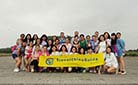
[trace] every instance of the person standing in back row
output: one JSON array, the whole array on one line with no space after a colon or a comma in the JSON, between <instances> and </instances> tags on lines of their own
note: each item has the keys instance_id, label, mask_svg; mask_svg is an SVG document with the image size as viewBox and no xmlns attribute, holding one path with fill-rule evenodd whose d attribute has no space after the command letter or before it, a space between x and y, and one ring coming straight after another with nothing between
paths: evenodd
<instances>
[{"instance_id":1,"label":"person standing in back row","mask_svg":"<svg viewBox=\"0 0 138 85\"><path fill-rule=\"evenodd\" d=\"M125 43L123 39L121 39L121 33L119 32L115 35L117 35L117 40L116 44L117 50L117 57L119 65L119 74L126 74L125 65L124 59L125 47Z\"/></svg>"}]
</instances>

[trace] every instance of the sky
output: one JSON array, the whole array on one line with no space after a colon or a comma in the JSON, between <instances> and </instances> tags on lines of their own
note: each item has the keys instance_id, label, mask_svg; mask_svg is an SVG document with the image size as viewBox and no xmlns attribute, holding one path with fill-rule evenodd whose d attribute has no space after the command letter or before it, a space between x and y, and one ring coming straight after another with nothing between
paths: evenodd
<instances>
[{"instance_id":1,"label":"sky","mask_svg":"<svg viewBox=\"0 0 138 85\"><path fill-rule=\"evenodd\" d=\"M52 35L59 35L60 32L63 31L65 32L65 35L73 35L73 32L77 30L78 31L85 34L86 35L93 35L95 31L99 31L101 35L102 34L106 31L110 33L116 32L120 32L122 33L122 37L125 41L126 45L126 49L137 49L138 47L138 16L138 0L0 0L0 48L3 48L10 47L15 44L16 39L19 38L20 33L26 33L24 34L31 33L32 35L36 33L40 36L39 37L43 34Z\"/></svg>"}]
</instances>

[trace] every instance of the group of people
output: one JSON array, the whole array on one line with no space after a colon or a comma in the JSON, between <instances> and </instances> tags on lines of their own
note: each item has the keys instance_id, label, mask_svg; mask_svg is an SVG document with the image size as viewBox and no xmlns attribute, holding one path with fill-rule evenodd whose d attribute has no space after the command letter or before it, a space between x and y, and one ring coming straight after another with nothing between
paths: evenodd
<instances>
[{"instance_id":1,"label":"group of people","mask_svg":"<svg viewBox=\"0 0 138 85\"><path fill-rule=\"evenodd\" d=\"M78 31L75 31L73 36L72 38L68 37L65 37L65 36L64 32L60 32L60 34L59 36L53 35L51 39L48 39L47 35L45 34L44 34L39 38L37 34L34 34L32 37L30 33L26 35L22 33L18 39L17 38L16 45L12 46L11 51L12 49L12 56L13 58L16 62L14 72L19 72L21 69L26 71L29 72L44 72L42 71L53 72L89 72L101 74L102 73L107 73L111 74L113 73L126 74L124 59L125 49L125 44L123 39L121 39L121 33L119 32L115 33L111 33L111 35L107 32L102 33L104 34L99 35L99 33L97 30L92 36L88 35L81 34L80 35ZM62 68L56 67L58 68L46 67L39 67L38 65L40 56L43 55L48 57L49 56L56 55L56 56L60 55L61 56L75 54L79 54L83 55L87 54L102 53L100 52L104 53L104 65L100 66L92 67L88 68L72 67L66 67ZM22 65L22 69L21 67Z\"/></svg>"}]
</instances>

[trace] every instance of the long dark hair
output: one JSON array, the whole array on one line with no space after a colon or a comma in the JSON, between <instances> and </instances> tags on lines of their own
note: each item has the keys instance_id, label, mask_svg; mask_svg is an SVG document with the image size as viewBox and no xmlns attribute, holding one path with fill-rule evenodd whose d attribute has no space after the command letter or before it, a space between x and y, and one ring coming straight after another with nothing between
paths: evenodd
<instances>
[{"instance_id":1,"label":"long dark hair","mask_svg":"<svg viewBox=\"0 0 138 85\"><path fill-rule=\"evenodd\" d=\"M53 52L52 49L54 46L56 49L57 52L58 50L58 48L54 45L50 48L49 53L51 54Z\"/></svg>"},{"instance_id":2,"label":"long dark hair","mask_svg":"<svg viewBox=\"0 0 138 85\"><path fill-rule=\"evenodd\" d=\"M81 49L83 49L84 50L83 54L85 54L85 50L84 48L79 48L79 54L81 54Z\"/></svg>"},{"instance_id":3,"label":"long dark hair","mask_svg":"<svg viewBox=\"0 0 138 85\"><path fill-rule=\"evenodd\" d=\"M30 36L29 42L32 41L31 34L27 34L25 37L25 39L24 39L27 44L27 37Z\"/></svg>"},{"instance_id":4,"label":"long dark hair","mask_svg":"<svg viewBox=\"0 0 138 85\"><path fill-rule=\"evenodd\" d=\"M115 36L115 39L111 39L111 45L116 45L117 37L115 33L112 33L111 36Z\"/></svg>"},{"instance_id":5,"label":"long dark hair","mask_svg":"<svg viewBox=\"0 0 138 85\"><path fill-rule=\"evenodd\" d=\"M63 47L65 47L65 51L68 52L67 47L64 45L62 45L60 49L60 53L61 52Z\"/></svg>"},{"instance_id":6,"label":"long dark hair","mask_svg":"<svg viewBox=\"0 0 138 85\"><path fill-rule=\"evenodd\" d=\"M77 54L77 47L73 46L72 46L70 52L72 52L72 49L75 48Z\"/></svg>"},{"instance_id":7,"label":"long dark hair","mask_svg":"<svg viewBox=\"0 0 138 85\"><path fill-rule=\"evenodd\" d=\"M36 36L38 40L38 38L39 38L37 34L34 34L32 38L33 41L35 36Z\"/></svg>"},{"instance_id":8,"label":"long dark hair","mask_svg":"<svg viewBox=\"0 0 138 85\"><path fill-rule=\"evenodd\" d=\"M101 35L100 35L98 39L100 44L101 41L100 38L103 37L105 41L105 38L103 34Z\"/></svg>"},{"instance_id":9,"label":"long dark hair","mask_svg":"<svg viewBox=\"0 0 138 85\"><path fill-rule=\"evenodd\" d=\"M108 35L107 39L111 39L110 34L108 32L104 32L104 37L106 33Z\"/></svg>"},{"instance_id":10,"label":"long dark hair","mask_svg":"<svg viewBox=\"0 0 138 85\"><path fill-rule=\"evenodd\" d=\"M40 39L41 40L41 44L43 39L41 38L46 37L46 41L45 39L46 43L48 38L46 34L43 34Z\"/></svg>"}]
</instances>

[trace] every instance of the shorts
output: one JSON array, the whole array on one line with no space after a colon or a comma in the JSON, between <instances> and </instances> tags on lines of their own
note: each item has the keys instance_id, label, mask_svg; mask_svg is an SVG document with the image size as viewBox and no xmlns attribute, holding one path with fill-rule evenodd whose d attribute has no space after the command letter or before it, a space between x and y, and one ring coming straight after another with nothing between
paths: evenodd
<instances>
[{"instance_id":1,"label":"shorts","mask_svg":"<svg viewBox=\"0 0 138 85\"><path fill-rule=\"evenodd\" d=\"M30 65L36 65L37 66L38 65L38 61L37 60L33 60Z\"/></svg>"},{"instance_id":2,"label":"shorts","mask_svg":"<svg viewBox=\"0 0 138 85\"><path fill-rule=\"evenodd\" d=\"M17 54L12 54L12 58L14 59L18 57Z\"/></svg>"},{"instance_id":3,"label":"shorts","mask_svg":"<svg viewBox=\"0 0 138 85\"><path fill-rule=\"evenodd\" d=\"M122 57L124 54L123 50L117 50L117 57Z\"/></svg>"}]
</instances>

